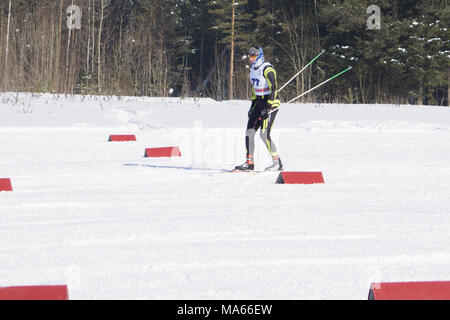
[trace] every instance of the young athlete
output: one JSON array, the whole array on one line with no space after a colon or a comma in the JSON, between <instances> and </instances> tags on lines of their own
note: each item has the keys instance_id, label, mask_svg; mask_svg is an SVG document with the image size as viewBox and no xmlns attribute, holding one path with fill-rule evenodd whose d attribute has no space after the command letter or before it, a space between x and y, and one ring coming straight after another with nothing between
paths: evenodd
<instances>
[{"instance_id":1,"label":"young athlete","mask_svg":"<svg viewBox=\"0 0 450 320\"><path fill-rule=\"evenodd\" d=\"M283 171L283 166L278 154L277 149L270 136L270 134L278 109L271 113L269 112L280 106L280 101L277 96L278 95L277 76L275 69L269 62L265 62L263 51L261 47L257 46L252 46L249 51L249 59L252 64L250 71L250 80L252 84L252 102L248 114L248 121L245 141L247 153L247 159L245 163L235 167L235 170L249 171L254 170L254 161L255 135L258 129L260 129L260 136L272 157L273 164L266 168L266 171Z\"/></svg>"}]
</instances>

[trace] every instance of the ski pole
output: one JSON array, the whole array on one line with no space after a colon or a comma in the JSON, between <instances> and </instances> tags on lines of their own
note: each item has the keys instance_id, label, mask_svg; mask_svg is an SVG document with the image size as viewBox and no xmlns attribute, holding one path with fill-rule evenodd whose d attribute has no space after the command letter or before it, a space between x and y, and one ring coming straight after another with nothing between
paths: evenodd
<instances>
[{"instance_id":1,"label":"ski pole","mask_svg":"<svg viewBox=\"0 0 450 320\"><path fill-rule=\"evenodd\" d=\"M289 101L286 103L290 103L298 99L312 91L316 89L330 81L336 78L346 72L352 69L352 68L350 65L348 68L344 70L330 78L326 80L312 88L308 90L300 95ZM270 114L278 110L279 108L279 107L269 112L268 114Z\"/></svg>"},{"instance_id":2,"label":"ski pole","mask_svg":"<svg viewBox=\"0 0 450 320\"><path fill-rule=\"evenodd\" d=\"M279 92L284 88L294 79L301 73L310 65L324 53L325 51L323 48L322 51L313 59L306 65L296 74L287 82L277 91Z\"/></svg>"},{"instance_id":3,"label":"ski pole","mask_svg":"<svg viewBox=\"0 0 450 320\"><path fill-rule=\"evenodd\" d=\"M352 69L352 68L350 65L348 68L335 75L327 80L308 90L300 95L289 101L286 103L290 103L296 100L310 92L316 89L330 81L336 78L342 74Z\"/></svg>"}]
</instances>

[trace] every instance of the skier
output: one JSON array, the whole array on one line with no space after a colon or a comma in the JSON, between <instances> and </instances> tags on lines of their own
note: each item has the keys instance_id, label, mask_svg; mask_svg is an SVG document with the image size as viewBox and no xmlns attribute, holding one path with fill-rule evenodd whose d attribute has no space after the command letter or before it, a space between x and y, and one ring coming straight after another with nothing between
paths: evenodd
<instances>
[{"instance_id":1,"label":"skier","mask_svg":"<svg viewBox=\"0 0 450 320\"><path fill-rule=\"evenodd\" d=\"M252 101L251 106L248 112L248 120L245 140L247 153L247 159L245 163L235 167L235 170L249 171L254 170L254 161L255 135L258 129L260 129L260 136L272 157L272 165L266 168L266 171L283 171L283 166L278 154L277 149L270 136L270 134L275 118L278 112L278 109L269 114L270 111L280 106L280 101L277 96L278 95L277 76L275 69L269 62L265 62L263 50L260 46L254 46L249 49L249 59L252 66L250 70L250 80L252 84Z\"/></svg>"}]
</instances>

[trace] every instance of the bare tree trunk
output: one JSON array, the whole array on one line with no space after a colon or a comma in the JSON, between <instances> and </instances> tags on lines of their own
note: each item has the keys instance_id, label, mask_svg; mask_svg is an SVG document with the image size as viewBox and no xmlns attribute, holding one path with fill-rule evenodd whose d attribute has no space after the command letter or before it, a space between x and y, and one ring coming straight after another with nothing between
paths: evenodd
<instances>
[{"instance_id":1,"label":"bare tree trunk","mask_svg":"<svg viewBox=\"0 0 450 320\"><path fill-rule=\"evenodd\" d=\"M232 17L231 32L231 36L230 57L230 73L229 78L229 100L233 99L233 86L234 66L234 41L235 13L235 8L234 1L236 0L232 0Z\"/></svg>"},{"instance_id":2,"label":"bare tree trunk","mask_svg":"<svg viewBox=\"0 0 450 320\"><path fill-rule=\"evenodd\" d=\"M53 86L58 92L60 91L59 80L59 67L60 63L61 45L62 24L63 10L63 0L60 0L60 9L59 22L59 26L56 55L54 72L54 82Z\"/></svg>"},{"instance_id":3,"label":"bare tree trunk","mask_svg":"<svg viewBox=\"0 0 450 320\"><path fill-rule=\"evenodd\" d=\"M119 57L121 60L122 56L122 46L123 26L123 17L125 13L125 6L123 6L121 15L120 19L119 36Z\"/></svg>"},{"instance_id":4,"label":"bare tree trunk","mask_svg":"<svg viewBox=\"0 0 450 320\"><path fill-rule=\"evenodd\" d=\"M70 71L69 67L70 49L72 33L72 28L69 28L68 40L67 44L66 59L65 69L66 79L66 91L67 93L70 89ZM73 0L72 1L72 5L74 4Z\"/></svg>"},{"instance_id":5,"label":"bare tree trunk","mask_svg":"<svg viewBox=\"0 0 450 320\"><path fill-rule=\"evenodd\" d=\"M167 55L165 55L164 58L165 65L164 80L164 97L168 96L167 95L167 91L166 90L168 83L167 85L167 80L168 68Z\"/></svg>"},{"instance_id":6,"label":"bare tree trunk","mask_svg":"<svg viewBox=\"0 0 450 320\"><path fill-rule=\"evenodd\" d=\"M95 63L95 0L93 0L92 3L92 47L91 45L92 53L91 55L92 57L91 67L91 71L92 75L94 73Z\"/></svg>"},{"instance_id":7,"label":"bare tree trunk","mask_svg":"<svg viewBox=\"0 0 450 320\"><path fill-rule=\"evenodd\" d=\"M200 85L202 83L203 79L203 73L204 66L203 68L204 60L204 30L202 27L201 31L200 52L200 59L199 74L199 78L198 85Z\"/></svg>"},{"instance_id":8,"label":"bare tree trunk","mask_svg":"<svg viewBox=\"0 0 450 320\"><path fill-rule=\"evenodd\" d=\"M101 0L101 5L100 3L101 8L100 17L100 22L98 36L98 47L97 52L98 58L97 62L98 62L97 70L98 76L98 92L101 92L101 85L102 87L101 78L101 39L103 23L104 15L104 0Z\"/></svg>"},{"instance_id":9,"label":"bare tree trunk","mask_svg":"<svg viewBox=\"0 0 450 320\"><path fill-rule=\"evenodd\" d=\"M364 105L366 102L366 94L364 82L365 82L363 78L362 72L361 68L358 68L359 87L360 89L361 101Z\"/></svg>"},{"instance_id":10,"label":"bare tree trunk","mask_svg":"<svg viewBox=\"0 0 450 320\"><path fill-rule=\"evenodd\" d=\"M88 38L87 42L87 46L86 65L86 73L90 72L89 71L90 52L90 42L91 24L90 14L91 10L91 0L89 0L88 9L88 29L87 38Z\"/></svg>"},{"instance_id":11,"label":"bare tree trunk","mask_svg":"<svg viewBox=\"0 0 450 320\"><path fill-rule=\"evenodd\" d=\"M6 88L8 80L9 73L8 72L9 68L8 67L8 60L9 40L10 26L11 14L11 10L12 0L10 0L9 3L8 15L7 30L6 44L5 55L5 60L4 79L4 90L6 90Z\"/></svg>"},{"instance_id":12,"label":"bare tree trunk","mask_svg":"<svg viewBox=\"0 0 450 320\"><path fill-rule=\"evenodd\" d=\"M352 104L354 103L353 90L350 86L348 89L349 93L349 103Z\"/></svg>"},{"instance_id":13,"label":"bare tree trunk","mask_svg":"<svg viewBox=\"0 0 450 320\"><path fill-rule=\"evenodd\" d=\"M448 78L447 87L447 106L450 106L450 68L448 68L447 71Z\"/></svg>"},{"instance_id":14,"label":"bare tree trunk","mask_svg":"<svg viewBox=\"0 0 450 320\"><path fill-rule=\"evenodd\" d=\"M163 29L161 28L159 43L160 48L159 49L159 56L158 77L158 84L157 95L161 95L161 92L163 80L163 63L164 43L164 39L165 41ZM186 56L185 78L187 81L188 55L189 53L187 53ZM189 87L190 86L186 85L186 89L189 96Z\"/></svg>"},{"instance_id":15,"label":"bare tree trunk","mask_svg":"<svg viewBox=\"0 0 450 320\"><path fill-rule=\"evenodd\" d=\"M216 28L215 37L215 58L214 60L216 64L216 74L215 74L217 81L216 98L220 99L221 100L223 99L222 90L222 86L221 79L222 79L220 66L220 62L218 58L218 37L217 30Z\"/></svg>"},{"instance_id":16,"label":"bare tree trunk","mask_svg":"<svg viewBox=\"0 0 450 320\"><path fill-rule=\"evenodd\" d=\"M2 54L4 53L2 51L3 47L3 32L4 34L3 26L4 16L5 15L1 14L0 27L0 54ZM0 12L3 12L4 8L3 7L3 2L0 6ZM0 57L0 61L3 61L3 56L1 55Z\"/></svg>"},{"instance_id":17,"label":"bare tree trunk","mask_svg":"<svg viewBox=\"0 0 450 320\"><path fill-rule=\"evenodd\" d=\"M54 64L53 64L55 52L54 51L55 47L54 45L55 39L56 27L57 15L55 19L55 17L52 9L51 17L50 26L51 33L49 45L50 51L47 56L48 58L47 62L48 74L46 82L47 82L47 87L50 91L54 91L54 87L52 85L52 81L54 73ZM45 30L43 30L43 34L45 34Z\"/></svg>"},{"instance_id":18,"label":"bare tree trunk","mask_svg":"<svg viewBox=\"0 0 450 320\"><path fill-rule=\"evenodd\" d=\"M186 53L185 58L184 78L184 85L183 83L184 91L184 95L186 96L190 96L190 86L188 77L189 59L189 53Z\"/></svg>"},{"instance_id":19,"label":"bare tree trunk","mask_svg":"<svg viewBox=\"0 0 450 320\"><path fill-rule=\"evenodd\" d=\"M418 105L422 105L423 103L423 84L420 84L418 90L417 106Z\"/></svg>"}]
</instances>

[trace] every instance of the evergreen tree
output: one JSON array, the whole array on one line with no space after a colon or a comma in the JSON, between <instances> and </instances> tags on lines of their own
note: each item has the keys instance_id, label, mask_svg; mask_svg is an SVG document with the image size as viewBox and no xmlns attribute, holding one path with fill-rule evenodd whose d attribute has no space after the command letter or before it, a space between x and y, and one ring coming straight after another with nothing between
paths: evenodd
<instances>
[{"instance_id":1,"label":"evergreen tree","mask_svg":"<svg viewBox=\"0 0 450 320\"><path fill-rule=\"evenodd\" d=\"M234 89L231 85L231 77L234 77L235 57L238 56L243 56L250 45L253 36L252 29L252 22L248 10L248 0L230 0L218 2L218 1L213 0L209 2L209 13L211 14L212 22L212 30L214 30L216 35L215 54L215 59L218 59L218 46L221 45L230 50L230 58L226 74L230 76L228 79L222 78L221 80L229 85L229 92L227 96L233 95ZM221 72L217 72L218 76L221 77Z\"/></svg>"}]
</instances>

